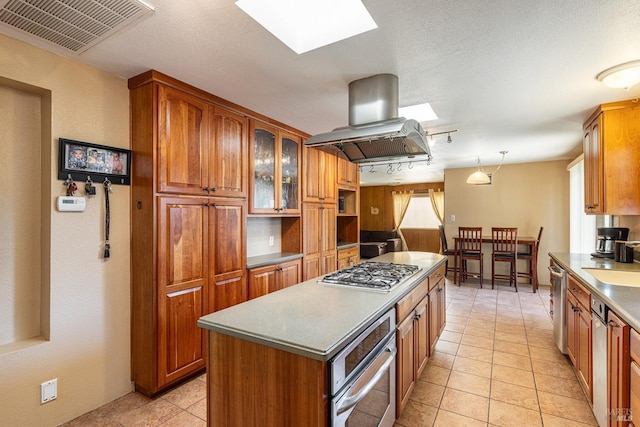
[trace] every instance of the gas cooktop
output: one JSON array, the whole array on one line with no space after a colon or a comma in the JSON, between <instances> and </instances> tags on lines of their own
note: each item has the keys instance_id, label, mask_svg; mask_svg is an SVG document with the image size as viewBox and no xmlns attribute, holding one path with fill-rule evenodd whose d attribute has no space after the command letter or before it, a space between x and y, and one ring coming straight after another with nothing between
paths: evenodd
<instances>
[{"instance_id":1,"label":"gas cooktop","mask_svg":"<svg viewBox=\"0 0 640 427\"><path fill-rule=\"evenodd\" d=\"M384 292L389 292L396 285L407 279L419 270L419 266L413 265L399 264L376 262L365 262L324 276L319 283L327 284L349 286Z\"/></svg>"}]
</instances>

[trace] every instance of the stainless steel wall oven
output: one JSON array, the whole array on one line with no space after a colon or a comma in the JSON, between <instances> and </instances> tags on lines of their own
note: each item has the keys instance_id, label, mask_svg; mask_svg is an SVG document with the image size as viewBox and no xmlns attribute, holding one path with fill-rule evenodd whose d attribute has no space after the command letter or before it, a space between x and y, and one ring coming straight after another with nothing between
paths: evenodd
<instances>
[{"instance_id":1,"label":"stainless steel wall oven","mask_svg":"<svg viewBox=\"0 0 640 427\"><path fill-rule=\"evenodd\" d=\"M336 356L331 363L331 402L330 406L332 427L350 426L392 426L395 420L396 408L396 368L395 309L391 309L372 324Z\"/></svg>"}]
</instances>

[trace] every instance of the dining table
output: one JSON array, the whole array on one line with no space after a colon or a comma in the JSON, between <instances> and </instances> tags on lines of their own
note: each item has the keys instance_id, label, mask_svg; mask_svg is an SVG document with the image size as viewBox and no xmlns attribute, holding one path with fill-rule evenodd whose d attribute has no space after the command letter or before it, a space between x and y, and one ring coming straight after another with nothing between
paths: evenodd
<instances>
[{"instance_id":1,"label":"dining table","mask_svg":"<svg viewBox=\"0 0 640 427\"><path fill-rule=\"evenodd\" d=\"M518 236L517 241L518 245L526 246L526 253L532 256L530 267L532 270L537 268L537 252L535 247L537 243L537 238L529 236ZM453 237L455 250L454 261L455 268L454 269L454 283L459 285L459 279L461 282L461 266L459 266L459 255L460 251L459 244L459 237ZM538 286L537 274L532 274L533 279L531 281L534 294L537 290ZM493 244L493 238L490 234L482 237L482 244Z\"/></svg>"}]
</instances>

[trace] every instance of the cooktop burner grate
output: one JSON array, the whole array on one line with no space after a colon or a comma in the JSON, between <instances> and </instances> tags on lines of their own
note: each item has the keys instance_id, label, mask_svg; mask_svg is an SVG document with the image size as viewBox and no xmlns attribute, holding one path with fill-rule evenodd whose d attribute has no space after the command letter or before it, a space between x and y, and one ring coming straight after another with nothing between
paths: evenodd
<instances>
[{"instance_id":1,"label":"cooktop burner grate","mask_svg":"<svg viewBox=\"0 0 640 427\"><path fill-rule=\"evenodd\" d=\"M350 286L365 288L388 292L393 287L419 270L419 266L413 265L399 264L376 262L365 262L327 275L322 278L321 283Z\"/></svg>"}]
</instances>

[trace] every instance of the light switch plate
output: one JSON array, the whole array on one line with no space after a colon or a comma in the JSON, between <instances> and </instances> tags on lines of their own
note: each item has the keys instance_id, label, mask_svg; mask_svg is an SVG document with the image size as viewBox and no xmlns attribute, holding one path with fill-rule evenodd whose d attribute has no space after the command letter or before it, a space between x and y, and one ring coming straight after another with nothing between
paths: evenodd
<instances>
[{"instance_id":1,"label":"light switch plate","mask_svg":"<svg viewBox=\"0 0 640 427\"><path fill-rule=\"evenodd\" d=\"M57 398L57 378L41 383L41 405Z\"/></svg>"}]
</instances>

